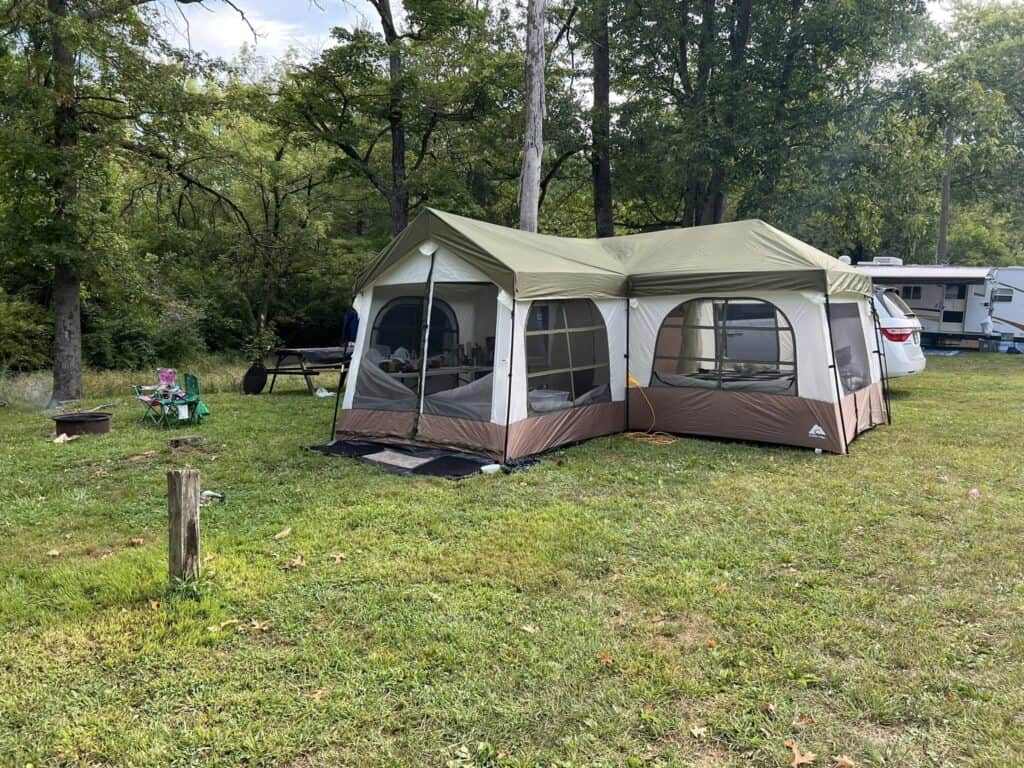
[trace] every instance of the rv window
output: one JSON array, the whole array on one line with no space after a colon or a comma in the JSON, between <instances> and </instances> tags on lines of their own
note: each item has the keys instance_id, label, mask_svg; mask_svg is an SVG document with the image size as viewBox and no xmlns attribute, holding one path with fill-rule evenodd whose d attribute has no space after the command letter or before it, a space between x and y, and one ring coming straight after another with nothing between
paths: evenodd
<instances>
[{"instance_id":1,"label":"rv window","mask_svg":"<svg viewBox=\"0 0 1024 768\"><path fill-rule=\"evenodd\" d=\"M966 285L960 284L958 285L946 285L945 287L944 298L951 300L958 300L966 298Z\"/></svg>"},{"instance_id":2,"label":"rv window","mask_svg":"<svg viewBox=\"0 0 1024 768\"><path fill-rule=\"evenodd\" d=\"M664 319L656 341L651 386L663 386L739 390L783 394L796 394L795 340L792 328L784 314L770 303L751 299L697 299L680 304Z\"/></svg>"},{"instance_id":3,"label":"rv window","mask_svg":"<svg viewBox=\"0 0 1024 768\"><path fill-rule=\"evenodd\" d=\"M903 300L919 300L921 297L921 286L901 286L900 293Z\"/></svg>"},{"instance_id":4,"label":"rv window","mask_svg":"<svg viewBox=\"0 0 1024 768\"><path fill-rule=\"evenodd\" d=\"M859 304L850 302L830 303L828 314L835 361L844 393L849 394L868 386L871 382L870 360L867 349Z\"/></svg>"},{"instance_id":5,"label":"rv window","mask_svg":"<svg viewBox=\"0 0 1024 768\"><path fill-rule=\"evenodd\" d=\"M1013 288L993 288L991 295L991 303L1006 302L1013 302Z\"/></svg>"},{"instance_id":6,"label":"rv window","mask_svg":"<svg viewBox=\"0 0 1024 768\"><path fill-rule=\"evenodd\" d=\"M948 323L959 324L964 322L964 312L960 311L951 311L947 310L942 312L942 323Z\"/></svg>"},{"instance_id":7,"label":"rv window","mask_svg":"<svg viewBox=\"0 0 1024 768\"><path fill-rule=\"evenodd\" d=\"M525 344L529 412L533 415L610 400L608 346L606 329L602 315L591 300L533 301L527 320Z\"/></svg>"}]
</instances>

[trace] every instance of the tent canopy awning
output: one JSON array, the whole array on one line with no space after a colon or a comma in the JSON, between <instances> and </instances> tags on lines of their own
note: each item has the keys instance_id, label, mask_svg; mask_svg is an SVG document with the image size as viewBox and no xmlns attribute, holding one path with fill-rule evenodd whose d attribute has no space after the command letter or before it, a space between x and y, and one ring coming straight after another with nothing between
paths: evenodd
<instances>
[{"instance_id":1,"label":"tent canopy awning","mask_svg":"<svg viewBox=\"0 0 1024 768\"><path fill-rule=\"evenodd\" d=\"M871 277L759 220L752 220L599 239L567 238L525 232L427 208L360 273L355 286L358 292L430 240L473 265L518 299L550 297L591 298L764 290L813 290L835 294L848 292L871 295Z\"/></svg>"}]
</instances>

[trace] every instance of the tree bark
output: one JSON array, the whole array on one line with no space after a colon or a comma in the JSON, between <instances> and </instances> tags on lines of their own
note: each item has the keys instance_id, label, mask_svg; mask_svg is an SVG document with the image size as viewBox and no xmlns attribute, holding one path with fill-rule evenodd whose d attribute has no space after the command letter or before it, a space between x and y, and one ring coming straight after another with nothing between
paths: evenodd
<instances>
[{"instance_id":1,"label":"tree bark","mask_svg":"<svg viewBox=\"0 0 1024 768\"><path fill-rule=\"evenodd\" d=\"M62 401L80 399L83 395L81 347L81 281L72 256L77 248L79 239L75 209L79 185L73 155L78 143L78 127L74 77L75 53L67 45L61 28L68 15L68 0L48 0L47 7L53 17L51 35L52 86L54 93L54 106L52 143L58 154L58 166L51 182L56 205L53 218L57 254L54 267L53 299L55 318L55 330L53 354L53 384L50 406Z\"/></svg>"},{"instance_id":2,"label":"tree bark","mask_svg":"<svg viewBox=\"0 0 1024 768\"><path fill-rule=\"evenodd\" d=\"M954 133L951 125L947 125L945 129L945 137L947 153L946 165L941 180L941 194L937 249L936 254L936 264L943 264L948 262L948 233L951 203L951 179L950 156L952 152Z\"/></svg>"},{"instance_id":3,"label":"tree bark","mask_svg":"<svg viewBox=\"0 0 1024 768\"><path fill-rule=\"evenodd\" d=\"M591 157L596 237L606 237L614 235L610 157L610 65L608 0L596 0L593 11L592 55L593 63L593 106L591 114L592 152Z\"/></svg>"},{"instance_id":4,"label":"tree bark","mask_svg":"<svg viewBox=\"0 0 1024 768\"><path fill-rule=\"evenodd\" d=\"M392 234L398 234L407 226L409 214L409 193L406 183L407 179L406 162L406 136L402 106L401 80L403 67L402 56L398 40L390 41L391 50L389 61L390 93L389 98L389 123L391 139L391 154L392 176L391 192L389 203L392 226Z\"/></svg>"},{"instance_id":5,"label":"tree bark","mask_svg":"<svg viewBox=\"0 0 1024 768\"><path fill-rule=\"evenodd\" d=\"M536 233L538 225L542 154L543 150L543 124L545 105L544 83L545 65L544 25L546 0L529 0L527 14L526 53L526 122L524 150L519 189L520 214L519 229Z\"/></svg>"},{"instance_id":6,"label":"tree bark","mask_svg":"<svg viewBox=\"0 0 1024 768\"><path fill-rule=\"evenodd\" d=\"M77 400L83 398L82 369L81 321L80 301L81 285L80 277L72 267L64 263L58 263L54 269L53 300L55 316L55 333L53 349L53 389L50 403L51 407L62 401Z\"/></svg>"},{"instance_id":7,"label":"tree bark","mask_svg":"<svg viewBox=\"0 0 1024 768\"><path fill-rule=\"evenodd\" d=\"M406 147L406 133L403 110L402 78L404 66L401 44L401 37L395 24L390 0L370 0L379 15L386 43L389 48L389 90L388 119L391 144L391 185L387 195L393 235L400 233L408 224L410 195L407 188Z\"/></svg>"}]
</instances>

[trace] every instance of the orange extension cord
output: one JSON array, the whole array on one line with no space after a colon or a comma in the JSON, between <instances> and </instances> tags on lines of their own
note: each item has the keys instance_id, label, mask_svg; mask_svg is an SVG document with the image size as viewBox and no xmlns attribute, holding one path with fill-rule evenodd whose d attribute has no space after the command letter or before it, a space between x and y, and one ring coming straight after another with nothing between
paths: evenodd
<instances>
[{"instance_id":1,"label":"orange extension cord","mask_svg":"<svg viewBox=\"0 0 1024 768\"><path fill-rule=\"evenodd\" d=\"M655 445L669 445L678 441L675 436L662 432L654 431L656 420L655 408L645 393L639 381L627 371L627 388L636 388L647 404L651 412L651 426L646 432L626 432L624 437Z\"/></svg>"}]
</instances>

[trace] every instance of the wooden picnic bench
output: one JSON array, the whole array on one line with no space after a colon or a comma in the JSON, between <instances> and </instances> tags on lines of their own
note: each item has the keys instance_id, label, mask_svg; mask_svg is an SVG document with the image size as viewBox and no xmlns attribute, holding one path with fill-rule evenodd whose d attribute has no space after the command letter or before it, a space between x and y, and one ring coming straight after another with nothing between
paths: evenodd
<instances>
[{"instance_id":1,"label":"wooden picnic bench","mask_svg":"<svg viewBox=\"0 0 1024 768\"><path fill-rule=\"evenodd\" d=\"M269 393L273 392L277 376L282 375L294 375L303 376L310 394L314 394L313 378L324 372L336 371L340 373L339 386L343 384L350 356L345 347L293 348L273 348L269 354L274 357L274 365L266 370L272 376Z\"/></svg>"}]
</instances>

